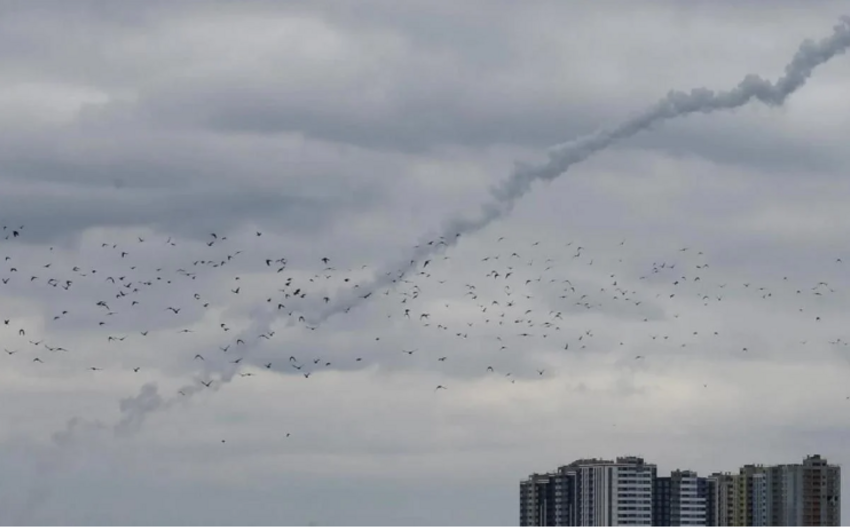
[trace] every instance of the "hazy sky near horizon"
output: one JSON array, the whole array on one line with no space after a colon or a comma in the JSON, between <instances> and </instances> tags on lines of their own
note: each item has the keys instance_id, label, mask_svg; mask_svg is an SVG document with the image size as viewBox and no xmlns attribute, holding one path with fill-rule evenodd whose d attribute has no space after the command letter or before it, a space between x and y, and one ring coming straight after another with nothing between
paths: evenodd
<instances>
[{"instance_id":1,"label":"hazy sky near horizon","mask_svg":"<svg viewBox=\"0 0 850 530\"><path fill-rule=\"evenodd\" d=\"M847 2L691 2L419 1L0 2L0 190L0 319L0 441L0 524L125 525L516 525L519 480L577 459L637 454L668 470L733 471L745 463L790 463L816 452L837 463L850 462L850 340L844 320L850 303L850 185L846 178L850 129L850 56L834 56L779 108L753 102L740 108L668 121L604 150L550 183L535 184L509 215L420 261L402 279L360 295L369 278L433 245L445 220L474 214L518 163L540 163L549 148L630 118L673 90L732 89L749 73L777 80L805 38L824 39L848 8ZM349 294L358 304L311 329L296 317L313 315Z\"/></svg>"}]
</instances>

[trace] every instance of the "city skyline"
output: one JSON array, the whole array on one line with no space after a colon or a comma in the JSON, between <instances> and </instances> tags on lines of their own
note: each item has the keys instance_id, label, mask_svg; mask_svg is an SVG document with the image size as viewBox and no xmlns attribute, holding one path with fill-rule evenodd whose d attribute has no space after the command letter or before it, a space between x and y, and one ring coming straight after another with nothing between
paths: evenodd
<instances>
[{"instance_id":1,"label":"city skyline","mask_svg":"<svg viewBox=\"0 0 850 530\"><path fill-rule=\"evenodd\" d=\"M701 477L695 470L675 468L667 476L659 475L657 465L636 456L622 456L609 461L603 458L583 458L544 474L535 473L520 482L519 526L841 526L841 490L840 465L830 463L819 454L811 454L794 464L743 464L736 473L717 470Z\"/></svg>"}]
</instances>

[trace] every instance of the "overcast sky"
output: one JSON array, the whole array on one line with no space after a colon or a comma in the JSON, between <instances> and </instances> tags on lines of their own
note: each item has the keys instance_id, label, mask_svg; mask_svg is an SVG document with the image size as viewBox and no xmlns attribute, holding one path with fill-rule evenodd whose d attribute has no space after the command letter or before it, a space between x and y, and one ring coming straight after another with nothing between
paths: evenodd
<instances>
[{"instance_id":1,"label":"overcast sky","mask_svg":"<svg viewBox=\"0 0 850 530\"><path fill-rule=\"evenodd\" d=\"M444 246L439 238L449 219L476 219L491 193L520 164L545 163L547 149L634 117L674 89L732 90L748 73L777 80L805 38L824 39L850 7L846 2L723 2L385 1L0 2L0 238L2 313L0 367L0 524L516 525L519 480L583 457L643 456L661 470L732 471L747 463L790 463L816 452L839 464L850 461L850 349L846 318L850 297L849 163L850 57L837 54L778 107L752 102L733 110L669 120L598 152L550 183L535 183L507 215ZM401 279L394 266L416 261Z\"/></svg>"}]
</instances>

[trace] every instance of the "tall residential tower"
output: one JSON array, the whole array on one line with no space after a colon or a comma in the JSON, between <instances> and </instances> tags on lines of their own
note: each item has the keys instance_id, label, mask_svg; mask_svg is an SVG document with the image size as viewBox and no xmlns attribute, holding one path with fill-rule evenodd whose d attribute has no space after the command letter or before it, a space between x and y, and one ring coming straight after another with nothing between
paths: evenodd
<instances>
[{"instance_id":1,"label":"tall residential tower","mask_svg":"<svg viewBox=\"0 0 850 530\"><path fill-rule=\"evenodd\" d=\"M520 526L650 526L652 522L652 498L653 482L656 475L656 466L636 457L619 457L615 461L596 459L578 460L551 473L544 475L532 475L526 480L521 482Z\"/></svg>"}]
</instances>

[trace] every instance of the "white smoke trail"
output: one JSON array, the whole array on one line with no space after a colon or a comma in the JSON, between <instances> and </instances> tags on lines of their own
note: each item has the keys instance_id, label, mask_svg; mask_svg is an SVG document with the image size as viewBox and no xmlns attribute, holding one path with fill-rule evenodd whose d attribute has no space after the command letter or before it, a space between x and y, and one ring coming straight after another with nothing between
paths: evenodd
<instances>
[{"instance_id":1,"label":"white smoke trail","mask_svg":"<svg viewBox=\"0 0 850 530\"><path fill-rule=\"evenodd\" d=\"M520 164L505 182L491 189L491 200L483 205L477 218L456 217L444 223L441 236L423 238L409 256L375 274L372 280L353 290L337 295L333 304L325 304L304 317L310 325L317 326L334 316L364 302L369 294L393 284L424 260L448 249L463 235L477 232L511 212L517 200L529 192L534 181L552 181L573 166L618 141L631 137L652 126L670 119L699 112L706 113L737 108L755 99L771 106L781 106L791 94L804 85L816 67L845 52L850 45L850 16L843 16L833 30L833 34L817 43L806 39L785 68L785 74L773 84L756 75L748 75L731 91L717 92L704 88L693 89L689 92L673 91L641 113L610 129L605 129L550 149L547 163L537 166ZM264 305L256 308L251 328L240 334L244 341L269 332L278 317L274 310ZM160 399L157 406L135 407L132 402L122 403L125 425L140 426L146 414L186 398ZM237 372L234 364L222 368L219 387L231 381ZM183 389L187 398L202 389L199 383ZM289 318L288 325L295 324L295 318Z\"/></svg>"},{"instance_id":2,"label":"white smoke trail","mask_svg":"<svg viewBox=\"0 0 850 530\"><path fill-rule=\"evenodd\" d=\"M811 76L813 70L836 55L844 53L850 45L850 17L844 16L834 28L833 34L817 43L807 40L802 43L780 79L773 84L756 75L748 75L731 91L717 92L704 88L692 89L690 93L671 91L654 105L632 118L610 129L605 129L550 149L548 162L538 166L519 164L507 180L491 189L491 200L483 205L478 216L471 218L459 217L445 221L441 236L431 240L442 241L445 245L420 244L409 258L379 273L358 292L350 292L310 318L312 325L318 325L334 315L358 304L363 300L362 292L370 292L388 286L400 276L416 267L421 261L454 244L460 236L476 232L510 213L517 200L529 192L533 183L538 180L551 181L564 173L572 166L618 141L631 137L652 126L670 119L700 112L705 113L736 108L756 99L770 106L779 106Z\"/></svg>"},{"instance_id":3,"label":"white smoke trail","mask_svg":"<svg viewBox=\"0 0 850 530\"><path fill-rule=\"evenodd\" d=\"M356 306L368 299L367 295L379 289L390 286L424 260L454 245L461 236L479 231L512 211L516 201L529 192L535 181L551 181L564 173L572 166L619 141L631 137L652 126L671 119L700 112L705 113L738 108L755 99L771 106L781 106L789 96L805 84L815 68L847 50L850 45L850 17L844 15L833 29L833 34L817 43L806 39L785 69L785 74L773 84L756 75L747 75L734 89L718 93L705 88L692 89L689 93L673 91L641 113L612 128L605 129L550 149L547 163L538 166L519 164L507 180L491 189L491 199L482 205L480 213L473 218L459 217L444 222L440 237L424 238L408 257L376 273L373 279L355 290L336 296L333 304L325 305L305 316L311 325L317 326L333 316ZM115 434L131 434L140 428L149 413L170 408L173 404L187 399L203 388L199 383L183 388L185 396L166 400L159 396L156 385L145 385L136 397L121 400L122 419L112 428ZM268 332L278 317L274 310L263 306L257 308L251 327L239 336L246 341ZM232 380L238 370L231 364L220 369L219 388ZM288 324L293 325L296 320L290 319Z\"/></svg>"}]
</instances>

